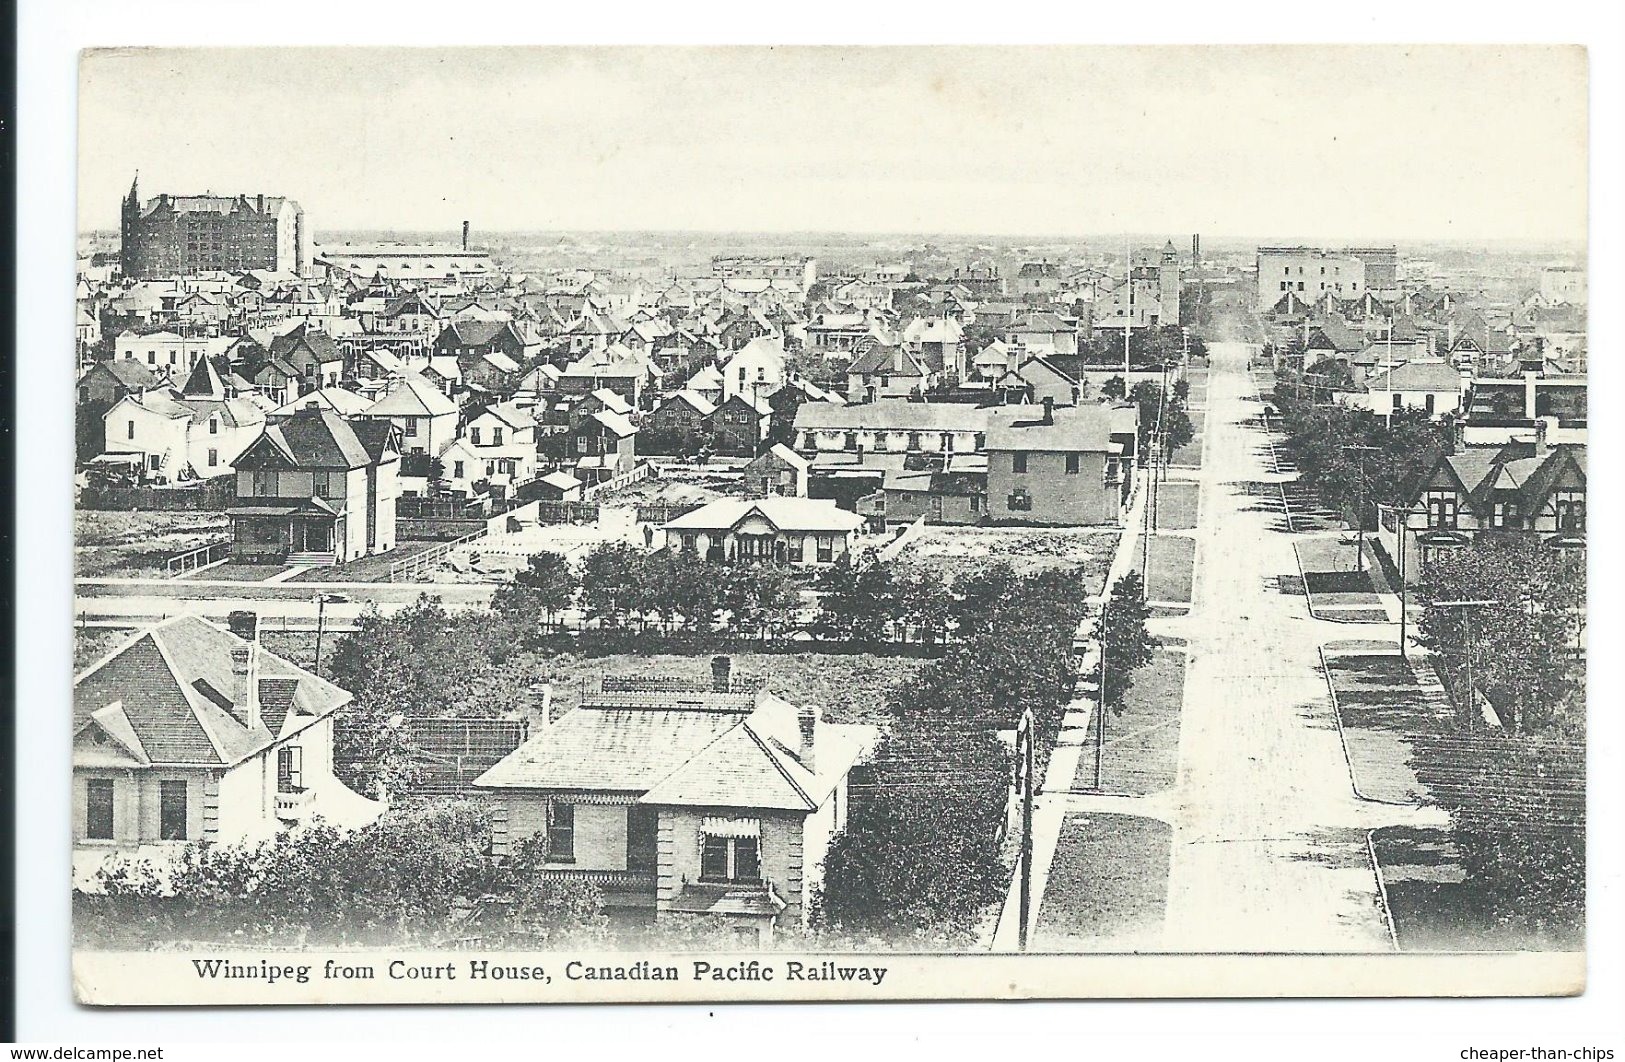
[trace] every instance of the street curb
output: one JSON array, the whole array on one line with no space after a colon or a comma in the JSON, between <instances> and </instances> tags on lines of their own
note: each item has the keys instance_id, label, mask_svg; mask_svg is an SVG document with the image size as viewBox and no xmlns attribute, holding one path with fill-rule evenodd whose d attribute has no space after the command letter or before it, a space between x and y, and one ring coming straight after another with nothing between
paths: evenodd
<instances>
[{"instance_id":1,"label":"street curb","mask_svg":"<svg viewBox=\"0 0 1625 1062\"><path fill-rule=\"evenodd\" d=\"M1307 609L1311 617L1318 621L1354 625L1392 624L1394 622L1388 618L1385 606L1382 620L1361 620L1340 618L1324 615L1316 609L1313 595L1307 584L1307 573L1299 548L1300 542L1293 542L1292 546L1295 559L1303 586Z\"/></svg>"},{"instance_id":2,"label":"street curb","mask_svg":"<svg viewBox=\"0 0 1625 1062\"><path fill-rule=\"evenodd\" d=\"M1374 843L1374 831L1367 830L1366 835L1366 845L1371 866L1377 886L1379 901L1392 948L1396 953L1401 951L1398 939L1397 929L1392 913L1391 905L1380 861L1376 853Z\"/></svg>"},{"instance_id":3,"label":"street curb","mask_svg":"<svg viewBox=\"0 0 1625 1062\"><path fill-rule=\"evenodd\" d=\"M1341 746L1350 778L1351 788L1357 798L1372 803L1393 806L1413 808L1424 806L1407 801L1400 801L1370 796L1361 790L1358 773L1352 760L1341 715L1341 709L1335 686L1330 674L1324 646L1319 646L1317 652L1321 666L1322 675L1327 687Z\"/></svg>"}]
</instances>

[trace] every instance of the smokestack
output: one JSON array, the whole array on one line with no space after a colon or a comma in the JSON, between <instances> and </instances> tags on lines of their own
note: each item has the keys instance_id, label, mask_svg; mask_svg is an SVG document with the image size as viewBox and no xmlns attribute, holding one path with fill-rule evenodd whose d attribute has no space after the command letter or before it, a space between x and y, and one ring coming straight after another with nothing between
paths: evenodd
<instances>
[{"instance_id":1,"label":"smokestack","mask_svg":"<svg viewBox=\"0 0 1625 1062\"><path fill-rule=\"evenodd\" d=\"M807 770L816 774L815 748L816 727L819 715L818 709L804 704L798 708L798 721L799 737L798 758Z\"/></svg>"},{"instance_id":2,"label":"smokestack","mask_svg":"<svg viewBox=\"0 0 1625 1062\"><path fill-rule=\"evenodd\" d=\"M463 251L467 252L469 244L470 224L469 220L463 220L462 225L461 247Z\"/></svg>"},{"instance_id":3,"label":"smokestack","mask_svg":"<svg viewBox=\"0 0 1625 1062\"><path fill-rule=\"evenodd\" d=\"M1192 235L1192 252L1193 266L1199 267L1201 263L1200 238L1200 233Z\"/></svg>"},{"instance_id":4,"label":"smokestack","mask_svg":"<svg viewBox=\"0 0 1625 1062\"><path fill-rule=\"evenodd\" d=\"M249 729L259 728L261 718L258 691L258 654L257 615L249 611L233 611L228 618L228 629L241 641L234 643L231 651L232 663L232 679L231 702Z\"/></svg>"},{"instance_id":5,"label":"smokestack","mask_svg":"<svg viewBox=\"0 0 1625 1062\"><path fill-rule=\"evenodd\" d=\"M730 692L732 687L731 678L731 656L715 656L711 662L713 692L722 693Z\"/></svg>"},{"instance_id":6,"label":"smokestack","mask_svg":"<svg viewBox=\"0 0 1625 1062\"><path fill-rule=\"evenodd\" d=\"M1047 425L1053 425L1053 412L1054 400L1052 396L1045 395L1042 400L1043 410L1042 424Z\"/></svg>"}]
</instances>

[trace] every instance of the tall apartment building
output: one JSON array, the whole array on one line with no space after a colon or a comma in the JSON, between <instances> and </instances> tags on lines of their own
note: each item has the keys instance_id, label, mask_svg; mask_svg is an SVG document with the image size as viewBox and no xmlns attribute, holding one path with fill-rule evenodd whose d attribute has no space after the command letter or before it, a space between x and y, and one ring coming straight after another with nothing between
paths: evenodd
<instances>
[{"instance_id":1,"label":"tall apartment building","mask_svg":"<svg viewBox=\"0 0 1625 1062\"><path fill-rule=\"evenodd\" d=\"M310 270L311 236L301 206L290 198L261 195L213 196L177 196L164 193L143 203L134 180L121 210L121 263L125 277L143 279L208 272L259 269L305 274Z\"/></svg>"}]
</instances>

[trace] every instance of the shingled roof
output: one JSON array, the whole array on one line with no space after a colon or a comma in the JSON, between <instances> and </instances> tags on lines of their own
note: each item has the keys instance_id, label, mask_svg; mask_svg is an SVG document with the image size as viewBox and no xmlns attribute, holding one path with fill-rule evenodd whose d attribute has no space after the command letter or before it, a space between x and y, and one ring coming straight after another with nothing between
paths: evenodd
<instances>
[{"instance_id":1,"label":"shingled roof","mask_svg":"<svg viewBox=\"0 0 1625 1062\"><path fill-rule=\"evenodd\" d=\"M347 420L328 410L307 405L296 411L294 415L268 424L261 435L249 445L233 464L234 469L249 470L274 467L326 470L361 468L381 462L392 447L394 427L388 420Z\"/></svg>"},{"instance_id":2,"label":"shingled roof","mask_svg":"<svg viewBox=\"0 0 1625 1062\"><path fill-rule=\"evenodd\" d=\"M234 765L272 744L288 725L289 715L317 720L350 703L351 694L271 653L258 648L260 719L250 727L246 705L233 703L232 650L248 643L197 616L181 616L144 631L75 678L74 735L94 726L100 728L142 765Z\"/></svg>"}]
</instances>

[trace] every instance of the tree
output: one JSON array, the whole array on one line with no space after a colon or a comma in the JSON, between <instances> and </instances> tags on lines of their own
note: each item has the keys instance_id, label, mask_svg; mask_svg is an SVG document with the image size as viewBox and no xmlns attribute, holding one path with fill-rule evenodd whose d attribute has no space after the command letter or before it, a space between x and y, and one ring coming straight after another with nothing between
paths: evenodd
<instances>
[{"instance_id":1,"label":"tree","mask_svg":"<svg viewBox=\"0 0 1625 1062\"><path fill-rule=\"evenodd\" d=\"M787 626L788 617L799 602L799 591L786 573L776 565L768 563L744 562L729 566L722 580L722 605L731 614L733 626L742 632L757 634L765 640L773 630Z\"/></svg>"},{"instance_id":2,"label":"tree","mask_svg":"<svg viewBox=\"0 0 1625 1062\"><path fill-rule=\"evenodd\" d=\"M1101 394L1103 398L1114 401L1123 398L1126 392L1124 378L1120 376L1114 376L1107 379L1101 386Z\"/></svg>"},{"instance_id":3,"label":"tree","mask_svg":"<svg viewBox=\"0 0 1625 1062\"><path fill-rule=\"evenodd\" d=\"M548 630L555 626L558 614L572 603L578 583L575 573L566 559L558 553L547 551L530 556L526 569L517 573L512 581L499 587L492 597L492 609L520 623L534 622L539 618Z\"/></svg>"},{"instance_id":4,"label":"tree","mask_svg":"<svg viewBox=\"0 0 1625 1062\"><path fill-rule=\"evenodd\" d=\"M1584 668L1577 656L1565 651L1576 642L1586 586L1582 561L1569 554L1521 537L1439 552L1425 563L1418 597L1427 603L1419 629L1420 642L1438 655L1440 676L1451 689L1465 721L1473 719L1472 696L1475 691L1495 705L1508 731L1534 733L1552 726L1579 727L1583 718ZM1434 601L1495 601L1492 605L1472 608L1470 617L1460 606L1439 606ZM1472 664L1474 691L1466 689L1469 653Z\"/></svg>"},{"instance_id":5,"label":"tree","mask_svg":"<svg viewBox=\"0 0 1625 1062\"><path fill-rule=\"evenodd\" d=\"M1190 383L1188 377L1181 376L1173 385L1173 395L1176 400L1181 406L1188 402L1190 387Z\"/></svg>"},{"instance_id":6,"label":"tree","mask_svg":"<svg viewBox=\"0 0 1625 1062\"><path fill-rule=\"evenodd\" d=\"M636 581L640 552L625 542L616 541L603 544L593 549L583 561L581 576L581 600L588 615L612 626L622 626L628 612L638 604L639 588Z\"/></svg>"},{"instance_id":7,"label":"tree","mask_svg":"<svg viewBox=\"0 0 1625 1062\"><path fill-rule=\"evenodd\" d=\"M1094 635L1103 655L1104 664L1103 703L1116 714L1122 714L1135 671L1151 662L1157 642L1148 629L1149 608L1143 600L1143 582L1139 573L1131 572L1118 579L1112 588L1109 600L1096 621Z\"/></svg>"}]
</instances>

